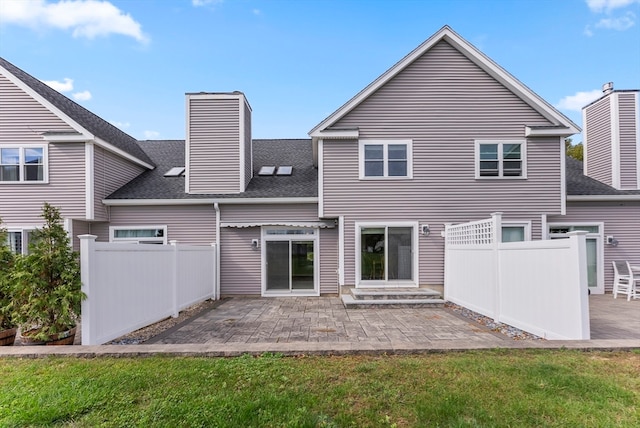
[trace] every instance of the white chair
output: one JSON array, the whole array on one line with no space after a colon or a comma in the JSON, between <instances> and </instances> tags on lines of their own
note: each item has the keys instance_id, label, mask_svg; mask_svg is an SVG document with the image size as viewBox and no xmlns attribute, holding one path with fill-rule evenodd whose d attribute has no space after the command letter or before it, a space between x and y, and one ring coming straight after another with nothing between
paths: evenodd
<instances>
[{"instance_id":1,"label":"white chair","mask_svg":"<svg viewBox=\"0 0 640 428\"><path fill-rule=\"evenodd\" d=\"M617 298L617 294L627 294L627 300L631 299L632 295L635 295L633 283L634 283L631 270L627 262L623 261L612 261L614 269L614 276L613 291L614 299Z\"/></svg>"},{"instance_id":2,"label":"white chair","mask_svg":"<svg viewBox=\"0 0 640 428\"><path fill-rule=\"evenodd\" d=\"M640 298L640 271L633 269L629 261L626 262L626 263L630 278L630 286L631 290L627 300L633 299Z\"/></svg>"}]
</instances>

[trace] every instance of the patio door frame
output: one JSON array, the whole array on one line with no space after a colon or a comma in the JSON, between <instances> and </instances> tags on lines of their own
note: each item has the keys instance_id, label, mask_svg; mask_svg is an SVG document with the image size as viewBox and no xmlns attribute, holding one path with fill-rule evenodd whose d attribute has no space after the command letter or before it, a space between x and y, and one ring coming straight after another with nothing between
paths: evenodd
<instances>
[{"instance_id":1,"label":"patio door frame","mask_svg":"<svg viewBox=\"0 0 640 428\"><path fill-rule=\"evenodd\" d=\"M266 297L303 296L320 296L319 279L319 229L311 227L263 226L261 232L261 296ZM289 242L289 290L268 290L267 247L267 242ZM291 244L295 242L313 242L313 289L308 290L298 289L292 289Z\"/></svg>"},{"instance_id":2,"label":"patio door frame","mask_svg":"<svg viewBox=\"0 0 640 428\"><path fill-rule=\"evenodd\" d=\"M563 238L567 235L563 233L551 233L551 228L561 228L572 227L579 231L581 226L588 227L598 227L598 232L591 232L587 231L586 239L587 241L592 240L596 242L596 287L589 287L590 292L593 294L605 294L604 267L604 222L552 222L547 224L547 239L554 239Z\"/></svg>"},{"instance_id":3,"label":"patio door frame","mask_svg":"<svg viewBox=\"0 0 640 428\"><path fill-rule=\"evenodd\" d=\"M415 288L419 287L419 227L417 221L402 221L398 222L388 221L371 222L368 221L364 222L355 222L355 284L356 288ZM361 251L362 241L362 229L369 229L371 228L384 228L385 232L390 228L410 228L412 244L411 247L412 279L408 280L362 280L362 255ZM385 243L384 269L387 270L388 266L387 247L389 243Z\"/></svg>"}]
</instances>

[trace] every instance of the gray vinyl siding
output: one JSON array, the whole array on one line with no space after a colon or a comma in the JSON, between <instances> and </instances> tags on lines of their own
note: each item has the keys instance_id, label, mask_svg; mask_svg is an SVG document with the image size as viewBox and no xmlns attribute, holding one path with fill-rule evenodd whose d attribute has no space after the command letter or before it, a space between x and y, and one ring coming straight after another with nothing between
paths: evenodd
<instances>
[{"instance_id":1,"label":"gray vinyl siding","mask_svg":"<svg viewBox=\"0 0 640 428\"><path fill-rule=\"evenodd\" d=\"M586 134L585 148L586 152L585 163L585 174L606 184L613 185L612 170L611 143L612 132L611 129L611 97L605 97L586 108L585 128Z\"/></svg>"},{"instance_id":2,"label":"gray vinyl siding","mask_svg":"<svg viewBox=\"0 0 640 428\"><path fill-rule=\"evenodd\" d=\"M8 80L5 76L0 75L0 143L35 143L42 144L43 140L41 134L48 131L64 131L75 132L72 128L21 89Z\"/></svg>"},{"instance_id":3,"label":"gray vinyl siding","mask_svg":"<svg viewBox=\"0 0 640 428\"><path fill-rule=\"evenodd\" d=\"M77 236L91 233L91 223L79 220L73 220L71 234L72 232L72 246L74 251L80 251L80 242Z\"/></svg>"},{"instance_id":4,"label":"gray vinyl siding","mask_svg":"<svg viewBox=\"0 0 640 428\"><path fill-rule=\"evenodd\" d=\"M95 146L94 151L94 218L97 220L108 220L107 209L103 204L102 200L143 172L144 168L120 157L100 147Z\"/></svg>"},{"instance_id":5,"label":"gray vinyl siding","mask_svg":"<svg viewBox=\"0 0 640 428\"><path fill-rule=\"evenodd\" d=\"M251 110L246 102L244 104L244 156L245 190L253 175L252 166L252 145Z\"/></svg>"},{"instance_id":6,"label":"gray vinyl siding","mask_svg":"<svg viewBox=\"0 0 640 428\"><path fill-rule=\"evenodd\" d=\"M318 221L318 217L317 204L277 204L267 205L257 204L237 205L221 205L221 222L264 222L297 221L301 222Z\"/></svg>"},{"instance_id":7,"label":"gray vinyl siding","mask_svg":"<svg viewBox=\"0 0 640 428\"><path fill-rule=\"evenodd\" d=\"M261 239L261 228L257 227L250 228L221 228L220 275L220 289L221 295L261 295L261 250L252 248L251 243L252 239Z\"/></svg>"},{"instance_id":8,"label":"gray vinyl siding","mask_svg":"<svg viewBox=\"0 0 640 428\"><path fill-rule=\"evenodd\" d=\"M620 179L621 189L638 189L638 165L637 150L639 150L638 133L637 127L638 119L638 94L634 93L619 93L619 102L620 156Z\"/></svg>"},{"instance_id":9,"label":"gray vinyl siding","mask_svg":"<svg viewBox=\"0 0 640 428\"><path fill-rule=\"evenodd\" d=\"M60 209L63 218L85 219L85 149L83 143L56 143L48 145L49 184L43 184L25 183L0 185L0 217L6 225L26 225L39 224L43 221L40 215L45 201Z\"/></svg>"},{"instance_id":10,"label":"gray vinyl siding","mask_svg":"<svg viewBox=\"0 0 640 428\"><path fill-rule=\"evenodd\" d=\"M338 228L332 229L320 229L319 246L320 284L320 294L338 294L338 267L339 247Z\"/></svg>"},{"instance_id":11,"label":"gray vinyl siding","mask_svg":"<svg viewBox=\"0 0 640 428\"><path fill-rule=\"evenodd\" d=\"M91 233L97 235L99 241L109 241L109 226L154 226L167 225L167 240L177 240L179 244L192 245L209 245L215 242L215 213L213 205L189 205L185 206L115 206L109 207L110 223L92 223Z\"/></svg>"},{"instance_id":12,"label":"gray vinyl siding","mask_svg":"<svg viewBox=\"0 0 640 428\"><path fill-rule=\"evenodd\" d=\"M194 99L189 99L188 136L189 157L187 161L189 172L189 192L196 194L219 193L238 193L240 184L239 168L240 158L240 138L239 131L240 105L238 99Z\"/></svg>"},{"instance_id":13,"label":"gray vinyl siding","mask_svg":"<svg viewBox=\"0 0 640 428\"><path fill-rule=\"evenodd\" d=\"M611 262L615 260L626 260L637 263L640 261L640 202L626 201L628 202L567 202L567 216L549 217L548 221L565 223L578 222L604 222L603 236L611 235L619 242L616 247L604 243L604 265L605 291L611 292L614 274Z\"/></svg>"},{"instance_id":14,"label":"gray vinyl siding","mask_svg":"<svg viewBox=\"0 0 640 428\"><path fill-rule=\"evenodd\" d=\"M540 240L540 219L542 214L560 214L562 209L561 166L563 143L559 137L530 138L526 140L527 179L475 179L475 139L525 140L524 131L526 125L550 125L548 121L519 98L445 42L440 42L373 94L336 124L335 128L359 128L360 139L410 139L413 143L413 180L359 180L358 141L323 141L323 171L324 215L330 217L345 216L345 283L350 286L355 280L355 221L415 221L432 225L431 236L419 238L420 265L419 278L421 285L439 285L443 283L443 241L440 235L444 223L455 223L488 218L491 212L503 211L505 220L532 220L532 238Z\"/></svg>"}]
</instances>

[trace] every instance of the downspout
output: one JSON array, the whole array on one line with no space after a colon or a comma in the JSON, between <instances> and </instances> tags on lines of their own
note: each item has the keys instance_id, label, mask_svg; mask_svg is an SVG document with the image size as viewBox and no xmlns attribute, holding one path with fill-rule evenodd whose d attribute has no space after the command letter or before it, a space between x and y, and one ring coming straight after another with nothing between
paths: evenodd
<instances>
[{"instance_id":1,"label":"downspout","mask_svg":"<svg viewBox=\"0 0 640 428\"><path fill-rule=\"evenodd\" d=\"M214 208L216 215L216 221L215 230L216 238L215 236L216 244L215 270L216 280L216 287L214 299L219 301L220 297L220 212L219 205L216 201L214 204Z\"/></svg>"}]
</instances>

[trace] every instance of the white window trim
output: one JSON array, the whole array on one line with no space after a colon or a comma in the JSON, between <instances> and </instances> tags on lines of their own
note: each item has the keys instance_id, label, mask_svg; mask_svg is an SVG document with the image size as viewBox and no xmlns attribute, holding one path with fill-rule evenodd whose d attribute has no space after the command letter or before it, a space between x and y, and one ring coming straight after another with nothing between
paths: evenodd
<instances>
[{"instance_id":1,"label":"white window trim","mask_svg":"<svg viewBox=\"0 0 640 428\"><path fill-rule=\"evenodd\" d=\"M526 140L475 140L475 178L482 180L512 180L510 179L518 180L527 179L527 149ZM505 144L520 144L521 148L522 176L503 176L503 169L502 146ZM480 145L486 144L498 144L499 148L498 147L499 176L480 176Z\"/></svg>"},{"instance_id":2,"label":"white window trim","mask_svg":"<svg viewBox=\"0 0 640 428\"><path fill-rule=\"evenodd\" d=\"M318 228L313 228L313 234L268 234L267 230L298 230L303 229L307 230L309 228L274 226L263 226L261 229L261 247L260 251L261 257L261 297L279 297L288 296L286 297L320 296L320 234ZM314 289L309 291L295 290L288 290L274 291L266 289L267 283L267 275L266 262L267 258L266 251L266 241L295 241L297 240L304 241L313 241L314 245Z\"/></svg>"},{"instance_id":3,"label":"white window trim","mask_svg":"<svg viewBox=\"0 0 640 428\"><path fill-rule=\"evenodd\" d=\"M412 140L408 139L390 140L383 140L361 139L358 141L359 147L359 180L408 180L413 178L413 159ZM388 176L388 151L387 149L388 145L394 145L396 144L401 145L403 144L407 146L407 176ZM384 175L382 176L365 176L365 160L364 149L365 145L383 145L384 147L383 151L384 155L383 161Z\"/></svg>"},{"instance_id":4,"label":"white window trim","mask_svg":"<svg viewBox=\"0 0 640 428\"><path fill-rule=\"evenodd\" d=\"M551 239L551 237L559 237L565 234L551 234L550 229L557 227L563 227L598 226L598 232L588 232L585 238L596 239L597 253L597 286L595 288L590 288L591 292L595 294L603 294L605 289L604 274L604 222L551 222L547 224L547 228L542 232L546 235L546 239Z\"/></svg>"},{"instance_id":5,"label":"white window trim","mask_svg":"<svg viewBox=\"0 0 640 428\"><path fill-rule=\"evenodd\" d=\"M523 227L524 229L524 240L527 241L531 241L532 239L531 228L531 222L530 220L528 221L502 221L502 227Z\"/></svg>"},{"instance_id":6,"label":"white window trim","mask_svg":"<svg viewBox=\"0 0 640 428\"><path fill-rule=\"evenodd\" d=\"M419 225L417 221L395 222L390 222L380 221L378 222L355 222L355 282L356 288L374 288L397 287L419 287ZM412 258L413 280L398 280L394 281L374 280L361 280L361 228L373 228L375 227L411 227L413 231L412 236Z\"/></svg>"},{"instance_id":7,"label":"white window trim","mask_svg":"<svg viewBox=\"0 0 640 428\"><path fill-rule=\"evenodd\" d=\"M28 225L24 226L7 226L6 229L7 232L20 232L22 235L22 243L21 254L28 255L28 241L26 246L25 244L24 233L27 232L32 232L37 229L41 229L43 225ZM7 235L7 240L9 239Z\"/></svg>"},{"instance_id":8,"label":"white window trim","mask_svg":"<svg viewBox=\"0 0 640 428\"><path fill-rule=\"evenodd\" d=\"M48 169L48 146L41 144L1 144L0 148L5 149L19 149L19 181L0 181L0 185L23 184L27 185L40 184L49 184ZM24 162L25 158L24 151L29 148L43 148L43 181L30 181L24 180Z\"/></svg>"},{"instance_id":9,"label":"white window trim","mask_svg":"<svg viewBox=\"0 0 640 428\"><path fill-rule=\"evenodd\" d=\"M163 245L167 245L168 241L168 230L167 225L145 225L141 226L109 226L109 234L110 242L115 243L130 243L151 242L158 241L162 240ZM142 237L120 238L115 238L115 230L142 230L145 229L163 229L163 238L155 237Z\"/></svg>"}]
</instances>

